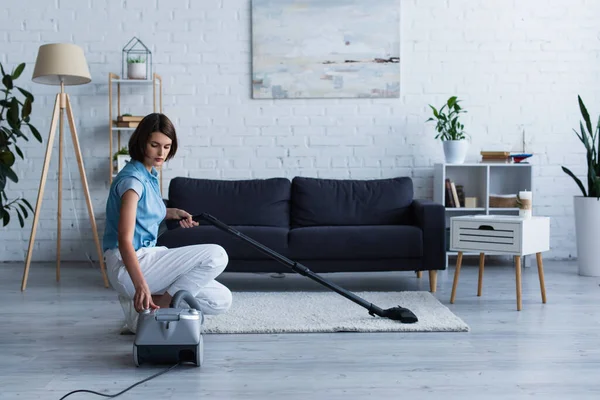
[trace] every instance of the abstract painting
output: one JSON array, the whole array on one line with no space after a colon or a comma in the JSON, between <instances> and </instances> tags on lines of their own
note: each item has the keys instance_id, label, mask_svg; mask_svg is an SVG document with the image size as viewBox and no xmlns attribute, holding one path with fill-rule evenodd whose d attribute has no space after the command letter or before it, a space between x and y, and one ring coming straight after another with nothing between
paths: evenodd
<instances>
[{"instance_id":1,"label":"abstract painting","mask_svg":"<svg viewBox=\"0 0 600 400\"><path fill-rule=\"evenodd\" d=\"M399 97L400 87L400 0L252 0L252 77L253 99L342 98L388 98Z\"/></svg>"}]
</instances>

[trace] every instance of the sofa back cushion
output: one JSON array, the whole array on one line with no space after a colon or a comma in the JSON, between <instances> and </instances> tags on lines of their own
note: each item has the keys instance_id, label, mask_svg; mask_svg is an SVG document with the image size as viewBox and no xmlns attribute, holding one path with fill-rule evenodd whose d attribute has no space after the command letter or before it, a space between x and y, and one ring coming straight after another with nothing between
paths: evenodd
<instances>
[{"instance_id":1,"label":"sofa back cushion","mask_svg":"<svg viewBox=\"0 0 600 400\"><path fill-rule=\"evenodd\" d=\"M168 207L180 208L194 215L204 212L212 215L226 224L244 226L266 226L289 227L289 206L291 186L291 182L286 178L255 179L247 180L218 180L177 177L170 181Z\"/></svg>"},{"instance_id":2,"label":"sofa back cushion","mask_svg":"<svg viewBox=\"0 0 600 400\"><path fill-rule=\"evenodd\" d=\"M410 206L413 199L413 183L410 177L369 180L344 180L295 177L292 182L291 219L291 227L312 226L376 225L412 224Z\"/></svg>"}]
</instances>

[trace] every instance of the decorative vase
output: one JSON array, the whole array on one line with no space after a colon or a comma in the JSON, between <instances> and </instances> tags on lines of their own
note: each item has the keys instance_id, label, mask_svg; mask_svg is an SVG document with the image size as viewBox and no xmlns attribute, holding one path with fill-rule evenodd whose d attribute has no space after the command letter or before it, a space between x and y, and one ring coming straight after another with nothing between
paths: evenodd
<instances>
[{"instance_id":1,"label":"decorative vase","mask_svg":"<svg viewBox=\"0 0 600 400\"><path fill-rule=\"evenodd\" d=\"M583 276L600 277L600 248L598 245L598 237L600 237L600 201L595 197L574 196L574 205L576 236L578 267L578 273Z\"/></svg>"},{"instance_id":2,"label":"decorative vase","mask_svg":"<svg viewBox=\"0 0 600 400\"><path fill-rule=\"evenodd\" d=\"M147 79L146 74L146 63L128 63L127 73L129 79Z\"/></svg>"},{"instance_id":3,"label":"decorative vase","mask_svg":"<svg viewBox=\"0 0 600 400\"><path fill-rule=\"evenodd\" d=\"M443 141L443 147L445 158L447 164L463 164L465 160L467 154L468 146L469 145L468 141L463 139L464 140L447 140Z\"/></svg>"}]
</instances>

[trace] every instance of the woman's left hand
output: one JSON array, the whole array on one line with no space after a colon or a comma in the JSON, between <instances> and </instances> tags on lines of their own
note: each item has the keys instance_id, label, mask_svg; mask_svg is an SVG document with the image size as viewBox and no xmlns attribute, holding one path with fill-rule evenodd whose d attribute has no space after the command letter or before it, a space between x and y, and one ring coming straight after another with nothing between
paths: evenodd
<instances>
[{"instance_id":1,"label":"woman's left hand","mask_svg":"<svg viewBox=\"0 0 600 400\"><path fill-rule=\"evenodd\" d=\"M199 223L195 221L193 221L192 216L192 215L183 210L179 209L174 209L175 219L179 219L179 225L184 228L189 228L194 227L199 225Z\"/></svg>"}]
</instances>

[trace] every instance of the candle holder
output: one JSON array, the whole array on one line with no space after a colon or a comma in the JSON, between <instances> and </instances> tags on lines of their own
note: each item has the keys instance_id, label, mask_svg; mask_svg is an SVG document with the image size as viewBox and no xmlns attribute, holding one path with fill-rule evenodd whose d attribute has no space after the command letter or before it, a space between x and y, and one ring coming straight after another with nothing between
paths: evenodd
<instances>
[{"instance_id":1,"label":"candle holder","mask_svg":"<svg viewBox=\"0 0 600 400\"><path fill-rule=\"evenodd\" d=\"M531 218L532 214L532 192L528 191L520 191L517 196L517 203L519 210L519 216L527 219Z\"/></svg>"}]
</instances>

